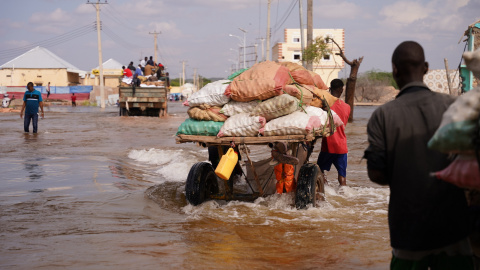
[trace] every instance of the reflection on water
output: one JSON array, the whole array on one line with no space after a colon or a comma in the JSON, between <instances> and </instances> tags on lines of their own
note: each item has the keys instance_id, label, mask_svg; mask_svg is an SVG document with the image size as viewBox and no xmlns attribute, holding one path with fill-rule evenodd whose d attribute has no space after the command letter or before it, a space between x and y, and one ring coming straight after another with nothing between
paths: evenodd
<instances>
[{"instance_id":1,"label":"reflection on water","mask_svg":"<svg viewBox=\"0 0 480 270\"><path fill-rule=\"evenodd\" d=\"M356 121L347 125L348 144L349 148L348 187L341 188L333 182L326 187L326 201L302 211L295 210L291 194L276 195L257 199L254 203L211 201L195 207L187 204L184 193L185 180L192 165L197 162L207 160L207 150L192 144L176 145L173 137L178 126L186 117L186 108L172 102L168 111L177 115L162 119L154 117L118 117L117 109L49 107L45 119L39 120L39 135L23 134L23 124L16 114L0 114L0 138L2 142L0 198L0 269L29 269L33 268L56 269L123 269L127 268L190 269L387 269L390 253L386 213L389 191L368 181L361 156L366 145L366 123L373 109L369 107L355 107ZM251 147L251 158L257 161L270 152L265 146ZM319 142L310 160L316 160L320 147Z\"/></svg>"},{"instance_id":2,"label":"reflection on water","mask_svg":"<svg viewBox=\"0 0 480 270\"><path fill-rule=\"evenodd\" d=\"M29 174L28 176L31 182L33 182L39 180L43 177L44 173L43 167L38 163L45 159L43 158L36 158L32 159L27 159L24 164L25 168L25 171Z\"/></svg>"}]
</instances>

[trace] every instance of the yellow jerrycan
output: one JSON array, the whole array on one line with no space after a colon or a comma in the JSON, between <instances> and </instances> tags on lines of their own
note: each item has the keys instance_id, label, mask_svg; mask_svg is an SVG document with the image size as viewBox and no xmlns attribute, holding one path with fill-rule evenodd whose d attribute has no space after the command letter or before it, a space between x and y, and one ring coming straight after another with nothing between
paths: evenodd
<instances>
[{"instance_id":1,"label":"yellow jerrycan","mask_svg":"<svg viewBox=\"0 0 480 270\"><path fill-rule=\"evenodd\" d=\"M238 159L238 154L236 153L235 152L233 148L229 148L226 154L223 155L216 169L215 170L216 175L221 178L225 180L229 179L233 171L233 170L237 163Z\"/></svg>"}]
</instances>

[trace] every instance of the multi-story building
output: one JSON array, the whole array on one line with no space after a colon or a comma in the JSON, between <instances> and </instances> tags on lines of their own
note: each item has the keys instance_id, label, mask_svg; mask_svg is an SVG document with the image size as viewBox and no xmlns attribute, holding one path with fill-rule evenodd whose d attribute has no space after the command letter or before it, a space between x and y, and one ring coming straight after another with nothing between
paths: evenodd
<instances>
[{"instance_id":1,"label":"multi-story building","mask_svg":"<svg viewBox=\"0 0 480 270\"><path fill-rule=\"evenodd\" d=\"M286 61L295 62L301 64L302 57L300 29L284 29L284 42L280 42L274 45L272 51L272 60L281 62ZM330 40L327 44L331 52L331 53L323 56L319 63L313 63L313 70L320 75L324 82L329 86L330 81L338 77L340 70L344 68L345 64L342 58L335 54L340 51L337 46ZM320 37L326 38L327 37L334 39L345 53L344 42L344 29L313 29L313 39ZM307 30L304 30L305 44L306 42Z\"/></svg>"}]
</instances>

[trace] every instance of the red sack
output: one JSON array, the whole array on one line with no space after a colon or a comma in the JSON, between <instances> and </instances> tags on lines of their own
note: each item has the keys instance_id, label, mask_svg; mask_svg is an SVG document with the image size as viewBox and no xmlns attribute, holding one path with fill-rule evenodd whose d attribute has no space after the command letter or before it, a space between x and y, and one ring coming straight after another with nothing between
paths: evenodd
<instances>
[{"instance_id":1,"label":"red sack","mask_svg":"<svg viewBox=\"0 0 480 270\"><path fill-rule=\"evenodd\" d=\"M266 61L253 65L252 67L245 71L235 78L225 91L225 95L229 96L234 100L244 102L255 100L263 100L282 94L284 86L292 82L290 77L288 68L284 67L273 61Z\"/></svg>"},{"instance_id":2,"label":"red sack","mask_svg":"<svg viewBox=\"0 0 480 270\"><path fill-rule=\"evenodd\" d=\"M433 173L437 178L458 186L462 188L467 188L480 190L480 172L478 164L476 158L472 156L460 155L446 168L441 171Z\"/></svg>"}]
</instances>

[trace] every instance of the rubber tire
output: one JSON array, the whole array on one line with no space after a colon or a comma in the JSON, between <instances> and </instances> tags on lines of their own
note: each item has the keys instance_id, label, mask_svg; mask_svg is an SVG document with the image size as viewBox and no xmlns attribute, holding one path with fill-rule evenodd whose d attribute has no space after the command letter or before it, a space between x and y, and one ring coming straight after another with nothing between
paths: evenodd
<instances>
[{"instance_id":1,"label":"rubber tire","mask_svg":"<svg viewBox=\"0 0 480 270\"><path fill-rule=\"evenodd\" d=\"M200 204L210 199L210 195L218 194L219 190L218 186L217 177L211 164L207 162L198 162L192 166L189 172L186 183L185 188L185 192L187 201L191 204L195 206Z\"/></svg>"},{"instance_id":2,"label":"rubber tire","mask_svg":"<svg viewBox=\"0 0 480 270\"><path fill-rule=\"evenodd\" d=\"M295 199L295 204L297 209L305 209L309 204L316 205L317 189L317 180L320 170L317 164L313 163L307 163L302 166L299 173L296 190Z\"/></svg>"}]
</instances>

